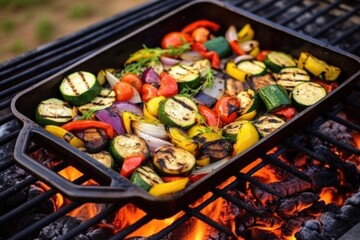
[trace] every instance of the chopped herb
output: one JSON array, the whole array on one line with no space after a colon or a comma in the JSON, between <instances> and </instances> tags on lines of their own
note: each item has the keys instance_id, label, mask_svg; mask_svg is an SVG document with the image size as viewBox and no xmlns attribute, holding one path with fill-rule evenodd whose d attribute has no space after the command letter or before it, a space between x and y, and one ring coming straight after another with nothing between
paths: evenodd
<instances>
[{"instance_id":1,"label":"chopped herb","mask_svg":"<svg viewBox=\"0 0 360 240\"><path fill-rule=\"evenodd\" d=\"M80 120L88 120L92 118L93 114L99 110L100 109L92 109L86 112L81 116Z\"/></svg>"},{"instance_id":2,"label":"chopped herb","mask_svg":"<svg viewBox=\"0 0 360 240\"><path fill-rule=\"evenodd\" d=\"M181 89L180 93L188 96L189 97L193 97L201 91L202 89L207 88L212 88L214 84L215 77L214 75L214 71L211 70L213 69L208 69L204 77L205 80L202 85L195 89L185 86L185 87Z\"/></svg>"}]
</instances>

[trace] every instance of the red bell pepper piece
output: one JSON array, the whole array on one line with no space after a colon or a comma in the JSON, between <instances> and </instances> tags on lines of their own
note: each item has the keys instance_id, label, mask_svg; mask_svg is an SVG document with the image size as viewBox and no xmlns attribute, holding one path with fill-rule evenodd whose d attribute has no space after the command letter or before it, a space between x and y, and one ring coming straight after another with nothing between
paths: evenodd
<instances>
[{"instance_id":1,"label":"red bell pepper piece","mask_svg":"<svg viewBox=\"0 0 360 240\"><path fill-rule=\"evenodd\" d=\"M68 131L84 130L90 128L99 128L104 130L107 136L111 139L114 137L115 133L114 129L113 128L110 124L104 122L93 120L79 120L71 122L70 122L63 125L61 127Z\"/></svg>"},{"instance_id":2,"label":"red bell pepper piece","mask_svg":"<svg viewBox=\"0 0 360 240\"><path fill-rule=\"evenodd\" d=\"M145 156L127 156L129 157L125 157L120 173L121 175L125 177L129 177L134 171L134 170L142 164L145 159Z\"/></svg>"},{"instance_id":3,"label":"red bell pepper piece","mask_svg":"<svg viewBox=\"0 0 360 240\"><path fill-rule=\"evenodd\" d=\"M231 41L230 44L230 46L235 53L235 54L240 55L244 55L246 54L240 46L237 41L233 40L235 41Z\"/></svg>"},{"instance_id":4,"label":"red bell pepper piece","mask_svg":"<svg viewBox=\"0 0 360 240\"><path fill-rule=\"evenodd\" d=\"M271 50L264 50L260 51L256 57L257 60L260 61L265 61L265 59L267 55L270 51Z\"/></svg>"},{"instance_id":5,"label":"red bell pepper piece","mask_svg":"<svg viewBox=\"0 0 360 240\"><path fill-rule=\"evenodd\" d=\"M219 127L220 123L219 118L215 112L215 111L204 105L199 105L198 108L199 112L205 119L205 121L208 126Z\"/></svg>"},{"instance_id":6,"label":"red bell pepper piece","mask_svg":"<svg viewBox=\"0 0 360 240\"><path fill-rule=\"evenodd\" d=\"M150 84L146 83L144 84L143 84L141 93L142 99L144 102L148 101L153 98L158 96L158 89L154 86Z\"/></svg>"},{"instance_id":7,"label":"red bell pepper piece","mask_svg":"<svg viewBox=\"0 0 360 240\"><path fill-rule=\"evenodd\" d=\"M294 107L288 106L286 107L284 107L280 109L274 111L275 114L283 118L287 121L291 119L295 116L296 110Z\"/></svg>"},{"instance_id":8,"label":"red bell pepper piece","mask_svg":"<svg viewBox=\"0 0 360 240\"><path fill-rule=\"evenodd\" d=\"M240 103L237 97L231 96L225 96L221 98L216 102L215 106L215 110L216 114L220 116L221 121L226 124L228 124L234 121L237 117L237 111L239 110L240 104Z\"/></svg>"},{"instance_id":9,"label":"red bell pepper piece","mask_svg":"<svg viewBox=\"0 0 360 240\"><path fill-rule=\"evenodd\" d=\"M178 92L178 86L176 80L169 75L165 72L162 72L160 75L160 86L157 93L158 96L163 96L167 98L176 95Z\"/></svg>"},{"instance_id":10,"label":"red bell pepper piece","mask_svg":"<svg viewBox=\"0 0 360 240\"><path fill-rule=\"evenodd\" d=\"M318 79L313 81L314 82L315 82L321 85L325 89L327 93L329 93L334 90L334 89L338 87L338 83L333 81L334 82L327 83L322 80Z\"/></svg>"},{"instance_id":11,"label":"red bell pepper piece","mask_svg":"<svg viewBox=\"0 0 360 240\"><path fill-rule=\"evenodd\" d=\"M214 51L208 51L204 45L198 42L199 43L194 43L191 45L191 49L198 52L204 57L210 60L213 68L219 69L221 64L219 55Z\"/></svg>"},{"instance_id":12,"label":"red bell pepper piece","mask_svg":"<svg viewBox=\"0 0 360 240\"><path fill-rule=\"evenodd\" d=\"M194 30L198 28L203 27L215 32L219 30L220 29L220 25L212 21L207 20L203 19L202 20L198 20L191 23L184 27L181 31L181 32L186 33L191 35Z\"/></svg>"}]
</instances>

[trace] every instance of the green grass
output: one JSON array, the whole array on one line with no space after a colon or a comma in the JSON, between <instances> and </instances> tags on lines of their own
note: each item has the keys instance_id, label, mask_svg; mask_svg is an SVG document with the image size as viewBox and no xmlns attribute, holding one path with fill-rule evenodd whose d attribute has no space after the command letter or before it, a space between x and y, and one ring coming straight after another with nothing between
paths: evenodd
<instances>
[{"instance_id":1,"label":"green grass","mask_svg":"<svg viewBox=\"0 0 360 240\"><path fill-rule=\"evenodd\" d=\"M0 7L18 8L24 8L36 6L43 4L47 2L49 2L49 0L0 0Z\"/></svg>"},{"instance_id":2,"label":"green grass","mask_svg":"<svg viewBox=\"0 0 360 240\"><path fill-rule=\"evenodd\" d=\"M16 54L19 54L24 52L27 51L27 48L25 44L23 39L17 39L11 44L10 49L10 51Z\"/></svg>"},{"instance_id":3,"label":"green grass","mask_svg":"<svg viewBox=\"0 0 360 240\"><path fill-rule=\"evenodd\" d=\"M15 26L16 25L14 21L10 19L4 19L0 24L1 25L1 29L2 33L6 34L10 34L10 33L14 32Z\"/></svg>"},{"instance_id":4,"label":"green grass","mask_svg":"<svg viewBox=\"0 0 360 240\"><path fill-rule=\"evenodd\" d=\"M88 5L74 5L69 9L69 13L68 14L70 18L75 19L82 19L87 18L93 15L95 11L94 10L92 6Z\"/></svg>"},{"instance_id":5,"label":"green grass","mask_svg":"<svg viewBox=\"0 0 360 240\"><path fill-rule=\"evenodd\" d=\"M43 42L41 43L51 40L54 35L55 29L55 25L49 19L45 18L40 18L37 22L35 28L35 33L38 41Z\"/></svg>"}]
</instances>

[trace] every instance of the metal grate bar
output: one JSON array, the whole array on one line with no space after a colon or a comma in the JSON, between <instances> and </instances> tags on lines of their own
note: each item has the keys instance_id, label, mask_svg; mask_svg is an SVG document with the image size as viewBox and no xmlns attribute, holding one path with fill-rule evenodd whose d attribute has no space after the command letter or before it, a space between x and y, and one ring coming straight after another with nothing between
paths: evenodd
<instances>
[{"instance_id":1,"label":"metal grate bar","mask_svg":"<svg viewBox=\"0 0 360 240\"><path fill-rule=\"evenodd\" d=\"M339 123L347 127L357 131L360 132L360 125L350 122L331 113L326 113L325 116L330 119Z\"/></svg>"},{"instance_id":2,"label":"metal grate bar","mask_svg":"<svg viewBox=\"0 0 360 240\"><path fill-rule=\"evenodd\" d=\"M354 25L354 26L348 29L343 32L342 32L341 36L338 37L333 39L330 39L329 43L332 44L336 44L345 39L346 38L350 37L350 35L355 35L353 34L359 33L360 29L360 25Z\"/></svg>"},{"instance_id":3,"label":"metal grate bar","mask_svg":"<svg viewBox=\"0 0 360 240\"><path fill-rule=\"evenodd\" d=\"M16 139L18 134L19 134L20 130L16 130L14 131L13 131L10 133L0 138L0 146L1 146L11 141Z\"/></svg>"},{"instance_id":4,"label":"metal grate bar","mask_svg":"<svg viewBox=\"0 0 360 240\"><path fill-rule=\"evenodd\" d=\"M190 219L190 215L188 214L186 214L184 215L175 221L170 225L166 227L159 232L149 238L149 240L159 240L166 239L166 235L167 236L172 233L172 232L178 228L183 224Z\"/></svg>"},{"instance_id":5,"label":"metal grate bar","mask_svg":"<svg viewBox=\"0 0 360 240\"><path fill-rule=\"evenodd\" d=\"M270 6L275 4L278 1L276 0L271 0L263 3L257 4L255 6L248 9L247 10L253 13L255 13Z\"/></svg>"},{"instance_id":6,"label":"metal grate bar","mask_svg":"<svg viewBox=\"0 0 360 240\"><path fill-rule=\"evenodd\" d=\"M293 27L292 28L292 29L297 30L299 30L305 26L311 23L317 18L325 14L338 6L342 1L343 0L338 0L334 2L326 6L326 7L315 14L310 18L306 20L303 21L297 25Z\"/></svg>"},{"instance_id":7,"label":"metal grate bar","mask_svg":"<svg viewBox=\"0 0 360 240\"><path fill-rule=\"evenodd\" d=\"M357 51L360 47L360 42L358 42L356 43L348 49L349 52L353 52Z\"/></svg>"},{"instance_id":8,"label":"metal grate bar","mask_svg":"<svg viewBox=\"0 0 360 240\"><path fill-rule=\"evenodd\" d=\"M325 25L319 30L316 32L308 34L313 37L318 37L326 32L331 28L332 28L337 24L341 22L346 20L357 13L360 9L360 4L355 7L355 8L348 12L344 15L336 18L332 21Z\"/></svg>"},{"instance_id":9,"label":"metal grate bar","mask_svg":"<svg viewBox=\"0 0 360 240\"><path fill-rule=\"evenodd\" d=\"M0 125L4 124L8 122L12 119L14 118L14 117L13 113L10 113L6 114L0 117Z\"/></svg>"},{"instance_id":10,"label":"metal grate bar","mask_svg":"<svg viewBox=\"0 0 360 240\"><path fill-rule=\"evenodd\" d=\"M128 235L137 229L138 229L142 226L143 226L152 220L152 218L148 215L146 215L140 219L136 222L124 229L116 234L111 238L108 240L114 240L123 239Z\"/></svg>"},{"instance_id":11,"label":"metal grate bar","mask_svg":"<svg viewBox=\"0 0 360 240\"><path fill-rule=\"evenodd\" d=\"M317 2L315 2L305 7L300 11L293 15L287 18L282 18L278 21L276 22L282 25L285 25L294 20L305 13L310 11L310 9L312 9L318 6L320 4Z\"/></svg>"},{"instance_id":12,"label":"metal grate bar","mask_svg":"<svg viewBox=\"0 0 360 240\"><path fill-rule=\"evenodd\" d=\"M294 0L290 2L289 2L286 4L281 8L279 8L275 10L269 12L268 14L262 15L262 17L269 19L270 19L275 16L285 12L290 8L295 5L303 1L301 0Z\"/></svg>"}]
</instances>

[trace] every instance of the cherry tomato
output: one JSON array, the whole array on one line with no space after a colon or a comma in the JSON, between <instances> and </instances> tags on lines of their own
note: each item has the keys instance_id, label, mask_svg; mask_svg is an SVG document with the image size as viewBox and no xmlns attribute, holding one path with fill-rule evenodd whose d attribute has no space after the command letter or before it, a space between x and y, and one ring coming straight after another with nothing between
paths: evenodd
<instances>
[{"instance_id":1,"label":"cherry tomato","mask_svg":"<svg viewBox=\"0 0 360 240\"><path fill-rule=\"evenodd\" d=\"M143 84L141 93L142 99L144 102L148 101L153 98L158 96L158 89L152 85L147 83L146 83L144 84Z\"/></svg>"},{"instance_id":2,"label":"cherry tomato","mask_svg":"<svg viewBox=\"0 0 360 240\"><path fill-rule=\"evenodd\" d=\"M158 90L158 96L170 97L176 95L178 92L178 86L176 80L166 73L164 72L163 71L160 75L160 87Z\"/></svg>"},{"instance_id":3,"label":"cherry tomato","mask_svg":"<svg viewBox=\"0 0 360 240\"><path fill-rule=\"evenodd\" d=\"M204 105L199 105L198 108L199 112L205 119L205 121L208 126L219 127L220 127L219 119L215 111Z\"/></svg>"},{"instance_id":4,"label":"cherry tomato","mask_svg":"<svg viewBox=\"0 0 360 240\"><path fill-rule=\"evenodd\" d=\"M179 32L170 32L164 36L162 40L161 45L163 49L167 49L170 47L178 47L184 44L192 41L191 37L188 34Z\"/></svg>"},{"instance_id":5,"label":"cherry tomato","mask_svg":"<svg viewBox=\"0 0 360 240\"><path fill-rule=\"evenodd\" d=\"M133 96L134 92L132 85L126 82L119 81L114 87L114 90L116 94L116 101L125 101L129 100Z\"/></svg>"},{"instance_id":6,"label":"cherry tomato","mask_svg":"<svg viewBox=\"0 0 360 240\"><path fill-rule=\"evenodd\" d=\"M216 102L215 107L215 113L220 116L221 121L226 124L233 122L237 117L237 112L240 106L240 103L237 97L229 96L224 96L226 97L222 97Z\"/></svg>"},{"instance_id":7,"label":"cherry tomato","mask_svg":"<svg viewBox=\"0 0 360 240\"><path fill-rule=\"evenodd\" d=\"M129 83L130 84L140 93L141 93L142 86L143 84L141 80L136 74L132 73L126 73L128 74L124 74L120 80L120 81Z\"/></svg>"}]
</instances>

